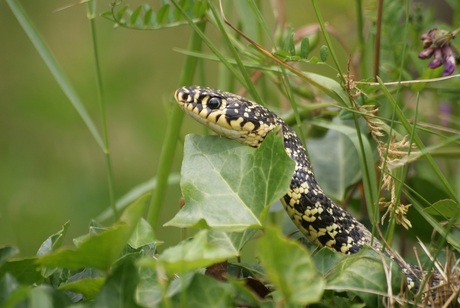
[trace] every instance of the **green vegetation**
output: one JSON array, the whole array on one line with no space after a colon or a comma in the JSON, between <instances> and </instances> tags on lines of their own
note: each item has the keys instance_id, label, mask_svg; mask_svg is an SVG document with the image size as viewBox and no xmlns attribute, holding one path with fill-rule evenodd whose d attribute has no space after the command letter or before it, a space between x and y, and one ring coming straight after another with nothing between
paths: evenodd
<instances>
[{"instance_id":1,"label":"green vegetation","mask_svg":"<svg viewBox=\"0 0 460 308\"><path fill-rule=\"evenodd\" d=\"M220 137L186 134L203 129L189 120L171 99L175 87L198 84L241 93L279 113L304 139L321 188L366 224L374 235L401 253L408 262L422 265L425 270L435 268L454 280L459 274L457 260L460 247L459 165L460 133L458 125L459 75L439 78L452 70L452 60L444 67L419 59L420 51L433 55L419 38L435 26L450 31L460 26L460 4L449 0L453 21L445 25L433 17L429 8L387 1L380 8L373 1L331 2L222 1L162 1L159 5L114 3L108 8L97 8L94 0L55 12L53 17L76 11L89 27L87 35L76 30L73 41L89 40L87 56L61 63L55 51L65 47L41 31L48 26L34 16L32 4L24 9L18 0L6 0L11 24L19 25L36 51L34 64L40 73L30 84L26 73L5 78L4 97L19 104L7 105L1 117L3 150L0 203L0 305L7 307L223 307L236 306L259 307L361 307L427 305L432 298L409 292L399 268L387 258L368 248L348 257L306 243L276 201L287 191L294 165L285 153L280 135L271 133L257 150ZM115 35L122 35L141 52L135 56L121 42L117 48L107 48ZM438 298L439 302L456 303L458 292L458 280L445 298ZM81 79L72 62L94 70L84 75L90 82ZM54 88L44 93L36 92L52 75ZM60 21L50 27L58 28L71 21ZM179 183L185 201L179 205ZM449 52L455 49L455 39L451 38ZM160 50L169 54L163 60Z\"/></svg>"}]
</instances>

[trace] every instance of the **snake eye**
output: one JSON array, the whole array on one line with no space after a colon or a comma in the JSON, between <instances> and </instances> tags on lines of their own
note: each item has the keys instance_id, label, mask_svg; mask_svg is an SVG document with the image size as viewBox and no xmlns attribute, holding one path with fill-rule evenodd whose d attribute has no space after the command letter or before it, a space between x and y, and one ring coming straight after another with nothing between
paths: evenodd
<instances>
[{"instance_id":1,"label":"snake eye","mask_svg":"<svg viewBox=\"0 0 460 308\"><path fill-rule=\"evenodd\" d=\"M220 99L216 97L211 97L213 98L210 98L206 104L210 109L216 109L220 107L221 105L221 101Z\"/></svg>"}]
</instances>

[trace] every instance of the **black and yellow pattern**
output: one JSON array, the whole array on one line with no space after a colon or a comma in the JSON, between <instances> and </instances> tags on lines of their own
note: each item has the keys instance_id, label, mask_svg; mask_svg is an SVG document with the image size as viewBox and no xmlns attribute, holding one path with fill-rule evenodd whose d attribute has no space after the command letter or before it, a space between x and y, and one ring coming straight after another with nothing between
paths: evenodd
<instances>
[{"instance_id":1,"label":"black and yellow pattern","mask_svg":"<svg viewBox=\"0 0 460 308\"><path fill-rule=\"evenodd\" d=\"M316 181L305 150L296 134L276 114L261 106L249 100L237 95L208 88L194 86L181 88L176 91L175 97L181 108L199 122L206 125L219 134L253 147L258 147L267 134L276 127L280 126L282 130L286 152L296 163L295 172L291 182L290 189L283 198L282 202L287 212L296 225L307 237L311 241L321 246L326 246L345 254L355 253L361 249L363 245L371 245L371 234L363 225L347 212L338 206L329 198L325 195ZM372 244L376 249L381 249L381 245L375 239Z\"/></svg>"},{"instance_id":2,"label":"black and yellow pattern","mask_svg":"<svg viewBox=\"0 0 460 308\"><path fill-rule=\"evenodd\" d=\"M383 248L381 243L374 238L369 230L346 211L334 203L322 190L316 181L306 151L296 133L278 116L266 108L256 103L238 95L209 88L196 86L178 88L174 97L182 109L196 120L212 129L218 134L238 141L249 146L258 147L268 133L276 127L281 127L286 152L296 163L295 171L292 178L289 190L281 200L288 214L295 224L309 240L321 246L325 246L343 254L352 254L357 252L365 245L371 246L377 251L382 251L398 264L406 276L409 289L417 291L421 276L421 271L416 267L406 263L388 250ZM439 284L440 280L437 276L435 284Z\"/></svg>"}]
</instances>

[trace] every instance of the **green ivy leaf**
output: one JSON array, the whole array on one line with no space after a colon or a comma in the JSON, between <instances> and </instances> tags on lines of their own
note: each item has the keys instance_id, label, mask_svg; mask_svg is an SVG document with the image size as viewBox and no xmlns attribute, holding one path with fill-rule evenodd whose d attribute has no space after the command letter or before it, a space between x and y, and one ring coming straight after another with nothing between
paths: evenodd
<instances>
[{"instance_id":1,"label":"green ivy leaf","mask_svg":"<svg viewBox=\"0 0 460 308\"><path fill-rule=\"evenodd\" d=\"M217 230L233 232L242 231L250 227L260 227L265 217L269 205L283 196L288 189L292 176L295 164L286 154L281 136L270 133L260 147L256 149L240 144L235 141L216 136L206 136L188 135L185 140L184 157L181 174L181 186L185 201L185 206L165 226L188 227L211 227Z\"/></svg>"},{"instance_id":2,"label":"green ivy leaf","mask_svg":"<svg viewBox=\"0 0 460 308\"><path fill-rule=\"evenodd\" d=\"M175 246L167 249L155 260L151 259L143 259L141 265L149 267L155 267L159 264L168 274L179 273L184 273L196 269L206 267L210 265L224 261L229 258L237 256L238 252L224 232L209 232L206 230L201 230L192 239L186 240Z\"/></svg>"},{"instance_id":3,"label":"green ivy leaf","mask_svg":"<svg viewBox=\"0 0 460 308\"><path fill-rule=\"evenodd\" d=\"M382 257L372 249L366 247L357 253L342 259L332 268L327 277L327 288L340 292L346 290L355 294L361 298L369 307L377 307L379 302L379 297L376 292L387 294L388 290L387 281L384 267L382 263L387 261L387 268L391 268L390 274L392 279L391 286L399 286L402 280L400 268L386 257ZM393 289L397 294L399 290ZM364 291L355 291L360 289Z\"/></svg>"},{"instance_id":4,"label":"green ivy leaf","mask_svg":"<svg viewBox=\"0 0 460 308\"><path fill-rule=\"evenodd\" d=\"M95 300L95 307L119 308L128 307L134 307L132 308L140 307L135 300L135 293L139 278L138 270L134 264L134 260L128 256L122 260L115 268L112 274L108 276L107 280Z\"/></svg>"},{"instance_id":5,"label":"green ivy leaf","mask_svg":"<svg viewBox=\"0 0 460 308\"><path fill-rule=\"evenodd\" d=\"M17 254L20 251L16 248L11 246L8 246L0 248L0 266L1 266L10 258Z\"/></svg>"},{"instance_id":6,"label":"green ivy leaf","mask_svg":"<svg viewBox=\"0 0 460 308\"><path fill-rule=\"evenodd\" d=\"M336 267L338 263L342 261L343 259L348 257L347 255L333 251L327 247L323 247L312 256L316 266L316 269L322 274L320 275L326 276Z\"/></svg>"},{"instance_id":7,"label":"green ivy leaf","mask_svg":"<svg viewBox=\"0 0 460 308\"><path fill-rule=\"evenodd\" d=\"M67 221L58 232L48 237L42 244L38 250L37 255L37 256L41 256L50 253L60 247L62 244L63 239L70 225L70 221Z\"/></svg>"},{"instance_id":8,"label":"green ivy leaf","mask_svg":"<svg viewBox=\"0 0 460 308\"><path fill-rule=\"evenodd\" d=\"M123 213L117 224L97 234L92 234L82 240L76 249L64 248L43 256L38 259L39 264L46 267L60 267L72 269L76 269L86 267L91 267L103 270L107 270L120 254L129 239L132 232L140 219L148 194L129 206Z\"/></svg>"},{"instance_id":9,"label":"green ivy leaf","mask_svg":"<svg viewBox=\"0 0 460 308\"><path fill-rule=\"evenodd\" d=\"M27 300L27 307L33 308L52 307L69 307L72 303L68 296L62 292L52 288L49 286L43 285L34 288L30 288Z\"/></svg>"},{"instance_id":10,"label":"green ivy leaf","mask_svg":"<svg viewBox=\"0 0 460 308\"><path fill-rule=\"evenodd\" d=\"M154 232L150 224L143 218L142 217L133 232L128 242L128 243L132 248L137 249L143 246L157 242L156 241L154 233Z\"/></svg>"},{"instance_id":11,"label":"green ivy leaf","mask_svg":"<svg viewBox=\"0 0 460 308\"><path fill-rule=\"evenodd\" d=\"M344 200L345 194L347 188L361 179L360 165L357 156L358 154L356 149L348 136L341 131L330 129L324 137L315 139L316 138L307 139L307 146L310 159L312 164L316 170L322 170L316 176L317 181L330 197L336 200ZM334 119L334 124L350 128L344 122Z\"/></svg>"},{"instance_id":12,"label":"green ivy leaf","mask_svg":"<svg viewBox=\"0 0 460 308\"><path fill-rule=\"evenodd\" d=\"M188 307L192 308L211 307L234 307L235 305L233 299L235 295L233 289L230 285L216 280L210 277L200 274L195 274L191 282L185 292L185 294L176 294L172 299L172 303L173 307Z\"/></svg>"},{"instance_id":13,"label":"green ivy leaf","mask_svg":"<svg viewBox=\"0 0 460 308\"><path fill-rule=\"evenodd\" d=\"M101 289L105 282L105 277L97 277L93 278L85 278L63 284L59 286L59 290L66 291L70 291L83 294L86 300L91 300L95 298Z\"/></svg>"},{"instance_id":14,"label":"green ivy leaf","mask_svg":"<svg viewBox=\"0 0 460 308\"><path fill-rule=\"evenodd\" d=\"M0 278L7 273L11 274L16 280L22 284L30 285L33 284L38 284L43 281L43 277L40 272L40 267L37 263L37 257L28 257L19 259L7 261L0 268Z\"/></svg>"},{"instance_id":15,"label":"green ivy leaf","mask_svg":"<svg viewBox=\"0 0 460 308\"><path fill-rule=\"evenodd\" d=\"M276 294L275 298L279 297L278 302L287 305L305 305L319 301L324 290L325 283L321 276L316 272L314 264L306 248L296 241L284 237L277 228L270 227L265 229L265 235L260 240L257 252L268 278L274 285L276 289Z\"/></svg>"}]
</instances>

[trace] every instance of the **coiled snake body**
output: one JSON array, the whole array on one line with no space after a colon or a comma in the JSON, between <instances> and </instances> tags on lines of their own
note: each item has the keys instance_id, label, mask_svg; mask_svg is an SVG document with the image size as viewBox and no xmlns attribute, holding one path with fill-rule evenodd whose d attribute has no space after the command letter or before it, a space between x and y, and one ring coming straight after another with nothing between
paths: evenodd
<instances>
[{"instance_id":1,"label":"coiled snake body","mask_svg":"<svg viewBox=\"0 0 460 308\"><path fill-rule=\"evenodd\" d=\"M278 116L264 107L238 95L209 88L194 86L179 88L175 94L175 99L183 110L199 122L209 127L220 135L236 140L244 144L254 147L258 147L268 133L276 127L281 127L286 152L296 163L289 190L283 198L282 202L288 214L295 224L309 240L321 246L326 246L336 251L346 254L352 254L358 252L364 245L368 245L378 251L383 251L381 243L373 239L370 231L349 213L334 203L322 190L316 181L305 150L300 140L292 129ZM396 261L406 275L409 287L417 285L420 278L420 271L414 267L394 258L390 251L384 250L386 254Z\"/></svg>"}]
</instances>

